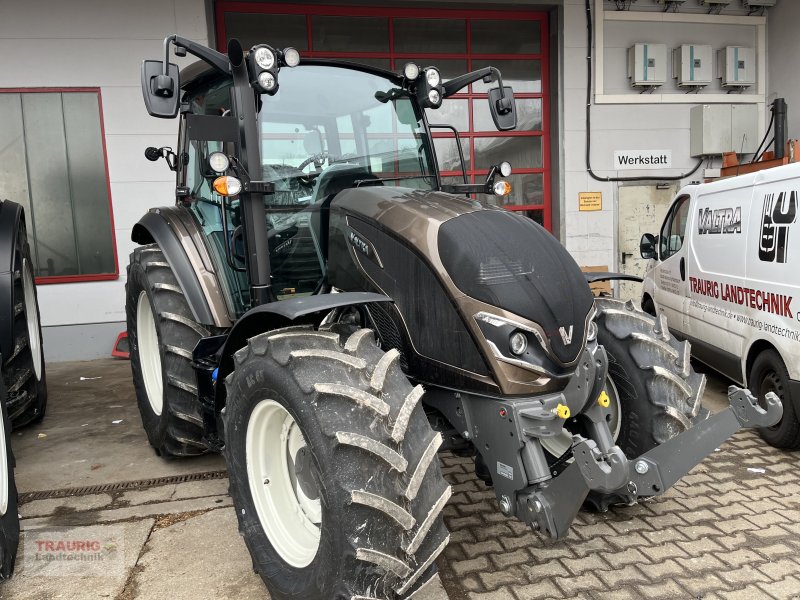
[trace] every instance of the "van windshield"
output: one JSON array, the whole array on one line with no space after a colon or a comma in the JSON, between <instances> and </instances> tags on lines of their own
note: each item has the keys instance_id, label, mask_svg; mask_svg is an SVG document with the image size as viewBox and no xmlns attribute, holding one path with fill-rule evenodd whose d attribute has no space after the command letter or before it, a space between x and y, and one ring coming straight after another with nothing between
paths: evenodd
<instances>
[{"instance_id":1,"label":"van windshield","mask_svg":"<svg viewBox=\"0 0 800 600\"><path fill-rule=\"evenodd\" d=\"M395 185L428 190L435 189L436 181L429 141L424 125L409 96L386 101L378 100L395 87L391 81L379 75L339 66L303 65L281 70L279 91L273 96L262 94L259 115L263 179L276 183L276 192L271 201L278 205L315 204L347 188L362 185Z\"/></svg>"}]
</instances>

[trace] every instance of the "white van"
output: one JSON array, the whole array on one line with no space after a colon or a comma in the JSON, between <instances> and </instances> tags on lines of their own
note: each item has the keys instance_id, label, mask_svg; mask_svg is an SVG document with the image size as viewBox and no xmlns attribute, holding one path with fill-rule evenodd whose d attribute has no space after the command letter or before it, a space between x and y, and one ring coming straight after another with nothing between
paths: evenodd
<instances>
[{"instance_id":1,"label":"white van","mask_svg":"<svg viewBox=\"0 0 800 600\"><path fill-rule=\"evenodd\" d=\"M643 286L642 309L654 315L666 315L669 328L677 337L690 341L694 357L749 389L761 399L772 390L783 400L784 416L776 426L759 432L773 446L790 449L800 448L800 252L800 167L797 163L705 184L687 186L680 191L667 213L659 235L644 234L641 243L642 258L650 259Z\"/></svg>"}]
</instances>

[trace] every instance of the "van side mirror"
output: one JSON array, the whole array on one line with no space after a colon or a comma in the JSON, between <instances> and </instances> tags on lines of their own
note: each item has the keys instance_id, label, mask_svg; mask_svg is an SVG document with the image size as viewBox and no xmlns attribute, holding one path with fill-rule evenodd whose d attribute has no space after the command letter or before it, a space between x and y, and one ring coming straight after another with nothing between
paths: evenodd
<instances>
[{"instance_id":1,"label":"van side mirror","mask_svg":"<svg viewBox=\"0 0 800 600\"><path fill-rule=\"evenodd\" d=\"M488 94L488 99L490 111L497 130L502 131L506 131L515 129L517 124L516 107L512 87L508 86L499 87L489 89Z\"/></svg>"},{"instance_id":2,"label":"van side mirror","mask_svg":"<svg viewBox=\"0 0 800 600\"><path fill-rule=\"evenodd\" d=\"M640 254L643 259L657 259L658 256L656 247L657 241L655 236L646 232L642 237L640 243Z\"/></svg>"},{"instance_id":3,"label":"van side mirror","mask_svg":"<svg viewBox=\"0 0 800 600\"><path fill-rule=\"evenodd\" d=\"M147 111L151 116L161 118L175 118L178 113L180 90L180 82L178 65L168 62L167 74L164 73L163 62L158 60L146 60L142 62L141 73L141 82L144 101Z\"/></svg>"}]
</instances>

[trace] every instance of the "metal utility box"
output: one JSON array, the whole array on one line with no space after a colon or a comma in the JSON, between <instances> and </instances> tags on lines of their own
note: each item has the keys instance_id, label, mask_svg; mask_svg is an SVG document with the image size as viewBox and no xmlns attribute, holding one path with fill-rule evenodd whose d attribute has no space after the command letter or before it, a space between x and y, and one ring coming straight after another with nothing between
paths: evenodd
<instances>
[{"instance_id":1,"label":"metal utility box","mask_svg":"<svg viewBox=\"0 0 800 600\"><path fill-rule=\"evenodd\" d=\"M756 104L717 104L713 105L697 105L690 110L690 152L693 157L716 155L734 151L740 154L749 154L755 151L759 141L758 134L758 109Z\"/></svg>"},{"instance_id":2,"label":"metal utility box","mask_svg":"<svg viewBox=\"0 0 800 600\"><path fill-rule=\"evenodd\" d=\"M709 85L712 80L712 47L708 45L690 45L686 44L673 49L673 77L677 79L678 86L691 88Z\"/></svg>"},{"instance_id":3,"label":"metal utility box","mask_svg":"<svg viewBox=\"0 0 800 600\"><path fill-rule=\"evenodd\" d=\"M638 43L628 49L628 77L630 78L632 87L651 87L663 85L666 81L666 73L667 51L665 44Z\"/></svg>"},{"instance_id":4,"label":"metal utility box","mask_svg":"<svg viewBox=\"0 0 800 600\"><path fill-rule=\"evenodd\" d=\"M755 48L735 46L729 46L717 51L718 70L718 76L721 80L722 87L731 88L740 88L749 87L755 84L756 75L755 52Z\"/></svg>"}]
</instances>

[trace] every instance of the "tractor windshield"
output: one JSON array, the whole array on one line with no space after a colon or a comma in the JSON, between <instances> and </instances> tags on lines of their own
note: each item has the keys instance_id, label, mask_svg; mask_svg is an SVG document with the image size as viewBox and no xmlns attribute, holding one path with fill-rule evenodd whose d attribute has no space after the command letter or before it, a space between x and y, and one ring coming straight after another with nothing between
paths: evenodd
<instances>
[{"instance_id":1,"label":"tractor windshield","mask_svg":"<svg viewBox=\"0 0 800 600\"><path fill-rule=\"evenodd\" d=\"M281 70L280 88L274 96L262 95L259 117L263 179L276 183L276 192L271 201L278 205L316 204L347 188L365 185L393 185L431 190L437 188L429 141L424 126L411 99L405 95L388 101L385 95L395 88L391 81L379 75L340 66L302 65L296 68Z\"/></svg>"}]
</instances>

